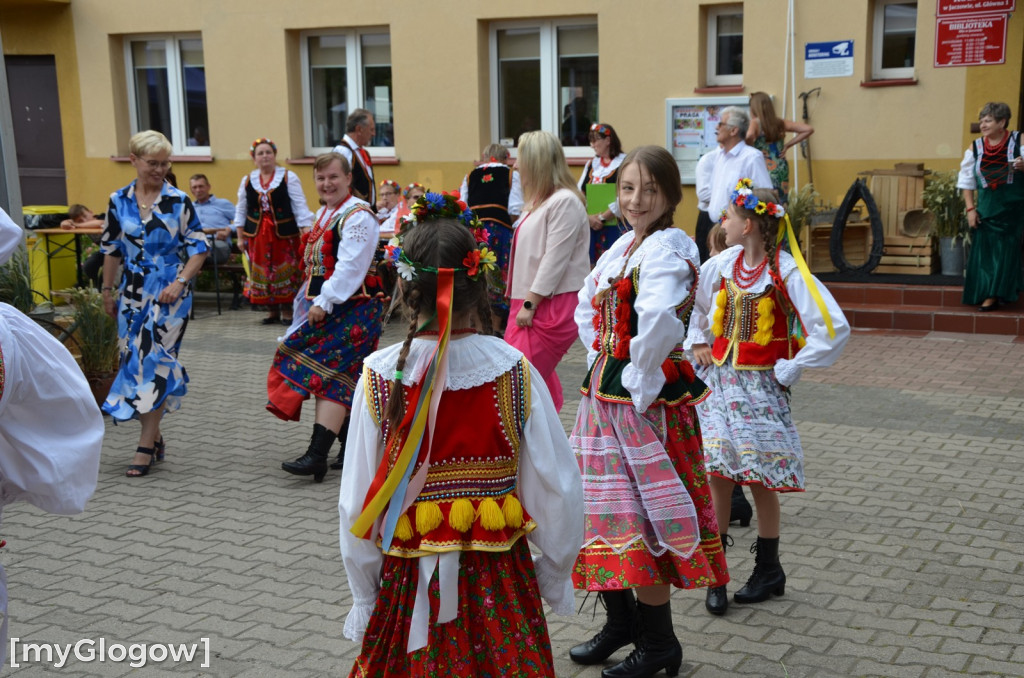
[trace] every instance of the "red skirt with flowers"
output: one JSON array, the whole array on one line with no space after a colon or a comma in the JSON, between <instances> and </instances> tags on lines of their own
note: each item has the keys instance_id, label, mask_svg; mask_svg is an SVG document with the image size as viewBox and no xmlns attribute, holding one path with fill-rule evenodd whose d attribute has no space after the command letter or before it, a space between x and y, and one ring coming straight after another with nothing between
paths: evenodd
<instances>
[{"instance_id":1,"label":"red skirt with flowers","mask_svg":"<svg viewBox=\"0 0 1024 678\"><path fill-rule=\"evenodd\" d=\"M669 551L657 556L649 551L643 540L639 539L619 553L603 541L594 541L581 550L574 567L573 580L575 588L590 590L611 590L665 584L687 589L725 585L730 579L720 538L705 467L700 433L693 405L654 406L644 415L644 419L660 419L653 411L664 406L664 429L660 436L666 453L696 509L700 542L690 557L685 559ZM620 445L628 445L630 441L621 439L622 433L616 431L610 419L593 419L603 431L588 431L591 436L600 435L606 439L618 439ZM607 474L630 473L625 465L615 464L601 472ZM609 407L633 407L631 403ZM583 397L582 412L589 398ZM574 436L579 434L579 421Z\"/></svg>"},{"instance_id":2,"label":"red skirt with flowers","mask_svg":"<svg viewBox=\"0 0 1024 678\"><path fill-rule=\"evenodd\" d=\"M256 236L246 239L247 252L250 262L250 273L245 286L245 295L252 305L291 304L302 281L302 274L300 269L301 251L300 237L282 238L277 235L276 225L268 213L263 213Z\"/></svg>"},{"instance_id":3,"label":"red skirt with flowers","mask_svg":"<svg viewBox=\"0 0 1024 678\"><path fill-rule=\"evenodd\" d=\"M349 678L429 678L554 676L553 661L543 608L530 551L525 539L519 539L508 552L465 551L460 554L458 617L448 623L436 625L440 596L437 575L430 581L430 627L427 646L408 654L407 647L419 576L418 559L385 556L381 573L381 587L360 651Z\"/></svg>"},{"instance_id":4,"label":"red skirt with flowers","mask_svg":"<svg viewBox=\"0 0 1024 678\"><path fill-rule=\"evenodd\" d=\"M356 383L362 371L363 361L368 355L377 349L382 328L384 301L381 297L350 299L342 304L335 305L334 309L321 323L314 325L307 322L290 334L278 347L268 377L268 398L267 409L283 420L299 421L302 403L312 395L336 402L350 408Z\"/></svg>"}]
</instances>

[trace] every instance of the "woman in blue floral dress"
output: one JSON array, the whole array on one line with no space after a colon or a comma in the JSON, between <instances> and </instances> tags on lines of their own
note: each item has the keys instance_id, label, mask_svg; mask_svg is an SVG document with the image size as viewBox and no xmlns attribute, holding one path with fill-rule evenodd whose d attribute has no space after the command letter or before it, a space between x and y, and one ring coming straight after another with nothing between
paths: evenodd
<instances>
[{"instance_id":1,"label":"woman in blue floral dress","mask_svg":"<svg viewBox=\"0 0 1024 678\"><path fill-rule=\"evenodd\" d=\"M136 454L125 475L133 478L147 475L154 461L162 459L165 451L159 426L164 412L177 410L189 379L177 356L192 305L189 281L199 272L209 248L198 217L188 196L165 181L170 165L171 144L160 132L146 131L131 137L130 158L138 177L127 186L111 194L101 241L104 258L102 291L106 312L117 319L121 352L118 373L102 409L118 422L138 418L143 425ZM121 282L115 286L119 268L123 267Z\"/></svg>"}]
</instances>

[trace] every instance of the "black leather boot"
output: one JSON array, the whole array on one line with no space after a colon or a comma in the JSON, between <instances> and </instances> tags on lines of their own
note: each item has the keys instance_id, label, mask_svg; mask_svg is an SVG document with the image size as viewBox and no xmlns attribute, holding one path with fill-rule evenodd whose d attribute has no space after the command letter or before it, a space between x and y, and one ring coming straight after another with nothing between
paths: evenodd
<instances>
[{"instance_id":1,"label":"black leather boot","mask_svg":"<svg viewBox=\"0 0 1024 678\"><path fill-rule=\"evenodd\" d=\"M714 586L707 589L705 606L708 612L719 617L727 612L728 602L727 585ZM728 546L732 545L733 541L731 537L727 534L722 534L721 538L723 554L726 553Z\"/></svg>"},{"instance_id":2,"label":"black leather boot","mask_svg":"<svg viewBox=\"0 0 1024 678\"><path fill-rule=\"evenodd\" d=\"M343 469L347 436L349 427L350 417L347 416L337 436L340 445L340 449L336 461L330 464L330 468L334 470L339 470Z\"/></svg>"},{"instance_id":3,"label":"black leather boot","mask_svg":"<svg viewBox=\"0 0 1024 678\"><path fill-rule=\"evenodd\" d=\"M785 589L786 577L778 557L779 538L768 539L759 536L751 548L751 552L755 554L755 564L753 572L745 585L734 596L734 601L741 604L756 603L768 600L772 595L783 596Z\"/></svg>"},{"instance_id":4,"label":"black leather boot","mask_svg":"<svg viewBox=\"0 0 1024 678\"><path fill-rule=\"evenodd\" d=\"M664 669L668 677L677 676L682 660L682 649L673 631L670 603L658 606L650 606L637 601L638 633L635 648L623 662L602 671L601 678L650 678Z\"/></svg>"},{"instance_id":5,"label":"black leather boot","mask_svg":"<svg viewBox=\"0 0 1024 678\"><path fill-rule=\"evenodd\" d=\"M731 495L731 506L729 523L739 522L741 527L745 527L749 526L753 515L753 509L745 496L742 485L736 484Z\"/></svg>"},{"instance_id":6,"label":"black leather boot","mask_svg":"<svg viewBox=\"0 0 1024 678\"><path fill-rule=\"evenodd\" d=\"M604 662L608 657L621 648L633 642L633 630L636 612L636 603L632 589L616 591L606 591L597 593L606 608L607 620L604 626L593 638L570 649L570 657L575 663L588 665Z\"/></svg>"},{"instance_id":7,"label":"black leather boot","mask_svg":"<svg viewBox=\"0 0 1024 678\"><path fill-rule=\"evenodd\" d=\"M312 475L317 483L322 482L327 470L327 458L331 447L336 439L337 435L319 424L314 424L313 432L309 446L306 453L294 461L282 463L281 468L290 474L303 476Z\"/></svg>"}]
</instances>

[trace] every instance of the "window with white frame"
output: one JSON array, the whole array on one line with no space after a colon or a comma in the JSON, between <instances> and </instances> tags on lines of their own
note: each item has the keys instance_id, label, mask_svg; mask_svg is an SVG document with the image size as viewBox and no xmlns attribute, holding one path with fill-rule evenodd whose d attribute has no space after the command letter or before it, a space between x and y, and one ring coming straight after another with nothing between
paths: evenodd
<instances>
[{"instance_id":1,"label":"window with white frame","mask_svg":"<svg viewBox=\"0 0 1024 678\"><path fill-rule=\"evenodd\" d=\"M129 38L125 43L128 84L133 133L149 129L161 132L170 140L176 155L208 155L210 151L206 82L202 40L200 36L164 36Z\"/></svg>"},{"instance_id":2,"label":"window with white frame","mask_svg":"<svg viewBox=\"0 0 1024 678\"><path fill-rule=\"evenodd\" d=\"M516 145L520 136L526 131L545 130L558 137L566 148L580 148L579 154L568 150L567 155L591 155L588 138L590 125L599 120L598 54L598 37L596 19L577 19L493 24L490 31L492 137L510 145Z\"/></svg>"},{"instance_id":3,"label":"window with white frame","mask_svg":"<svg viewBox=\"0 0 1024 678\"><path fill-rule=\"evenodd\" d=\"M875 0L874 12L872 78L876 80L914 78L914 56L916 39L917 3L904 0Z\"/></svg>"},{"instance_id":4,"label":"window with white frame","mask_svg":"<svg viewBox=\"0 0 1024 678\"><path fill-rule=\"evenodd\" d=\"M706 85L711 86L727 86L742 85L743 65L743 5L721 5L707 7L707 68Z\"/></svg>"},{"instance_id":5,"label":"window with white frame","mask_svg":"<svg viewBox=\"0 0 1024 678\"><path fill-rule=\"evenodd\" d=\"M346 121L350 111L364 107L374 115L376 133L369 145L371 155L388 155L394 153L393 98L390 36L386 29L363 29L357 30L307 32L301 35L301 55L306 147L306 151L310 156L329 151L344 137Z\"/></svg>"}]
</instances>

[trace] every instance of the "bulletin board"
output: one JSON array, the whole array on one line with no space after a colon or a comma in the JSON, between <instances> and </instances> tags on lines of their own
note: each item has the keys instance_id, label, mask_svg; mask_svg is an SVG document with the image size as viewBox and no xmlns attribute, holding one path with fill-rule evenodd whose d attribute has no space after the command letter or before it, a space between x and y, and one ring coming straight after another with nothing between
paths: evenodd
<instances>
[{"instance_id":1,"label":"bulletin board","mask_svg":"<svg viewBox=\"0 0 1024 678\"><path fill-rule=\"evenodd\" d=\"M695 184L695 165L701 156L717 148L716 131L720 111L727 106L736 106L748 110L749 96L744 96L730 97L676 98L666 99L666 146L675 158L680 170L683 184Z\"/></svg>"}]
</instances>

